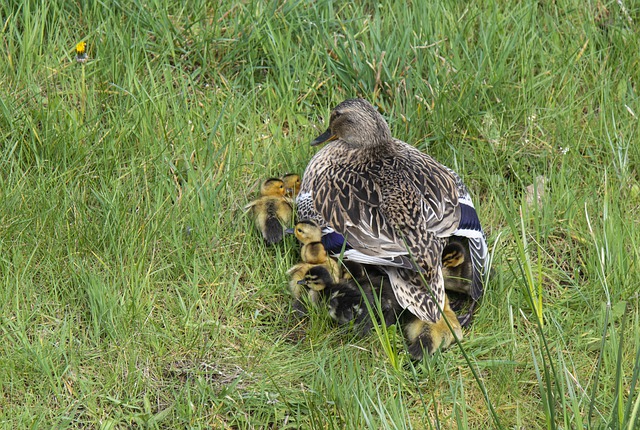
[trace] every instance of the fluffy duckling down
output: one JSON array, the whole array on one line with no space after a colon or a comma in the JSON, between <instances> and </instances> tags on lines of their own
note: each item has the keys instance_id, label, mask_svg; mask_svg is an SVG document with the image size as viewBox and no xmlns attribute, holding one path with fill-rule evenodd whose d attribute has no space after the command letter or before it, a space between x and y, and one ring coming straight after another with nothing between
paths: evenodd
<instances>
[{"instance_id":1,"label":"fluffy duckling down","mask_svg":"<svg viewBox=\"0 0 640 430\"><path fill-rule=\"evenodd\" d=\"M320 229L314 222L302 221L296 224L294 228L288 229L285 232L289 234L294 234L301 243L301 262L290 268L286 273L290 276L289 289L294 299L293 308L302 315L306 314L306 310L305 301L308 300L312 305L316 305L320 302L319 290L307 287L304 283L305 276L310 269L316 266L324 267L331 277L333 281L337 282L340 276L340 267L338 263L328 255L320 239L322 234Z\"/></svg>"},{"instance_id":2,"label":"fluffy duckling down","mask_svg":"<svg viewBox=\"0 0 640 430\"><path fill-rule=\"evenodd\" d=\"M318 265L301 262L290 268L287 272L290 278L289 285L289 290L293 297L293 309L302 316L307 314L306 302L317 306L321 300L321 295L319 290L308 287L304 284L305 277L311 268L315 267Z\"/></svg>"},{"instance_id":3,"label":"fluffy duckling down","mask_svg":"<svg viewBox=\"0 0 640 430\"><path fill-rule=\"evenodd\" d=\"M268 246L281 241L283 237L284 225L288 225L292 222L293 212L291 201L285 196L286 190L284 182L278 178L270 178L262 183L260 191L261 196L257 199L245 206L244 210L250 213L257 228L261 233Z\"/></svg>"},{"instance_id":4,"label":"fluffy duckling down","mask_svg":"<svg viewBox=\"0 0 640 430\"><path fill-rule=\"evenodd\" d=\"M294 198L298 195L299 191L300 191L301 181L300 175L293 173L288 173L283 176L282 179L284 183L285 187L285 192L287 197Z\"/></svg>"},{"instance_id":5,"label":"fluffy duckling down","mask_svg":"<svg viewBox=\"0 0 640 430\"><path fill-rule=\"evenodd\" d=\"M341 325L353 323L357 326L362 335L367 334L373 326L372 314L380 322L388 326L396 323L398 317L403 310L396 299L388 279L385 275L374 269L369 272L365 270L359 279L345 279L335 282L324 266L316 266L308 270L303 281L298 282L311 290L320 292L320 298L326 302L329 315Z\"/></svg>"},{"instance_id":6,"label":"fluffy duckling down","mask_svg":"<svg viewBox=\"0 0 640 430\"><path fill-rule=\"evenodd\" d=\"M306 263L317 265L321 265L327 268L334 281L339 281L341 274L340 266L337 261L330 257L321 241L322 232L319 226L312 221L303 220L298 222L293 229L287 229L286 233L293 233L298 240L302 245L300 252L302 261Z\"/></svg>"},{"instance_id":7,"label":"fluffy duckling down","mask_svg":"<svg viewBox=\"0 0 640 430\"><path fill-rule=\"evenodd\" d=\"M412 359L420 361L425 353L431 355L439 348L446 348L455 342L453 332L459 341L463 338L461 326L456 315L450 307L448 298L445 294L445 305L443 311L443 317L434 324L429 323L424 321L412 314L407 312L403 314L403 327L408 344L408 351ZM451 331L444 319L448 321L451 326Z\"/></svg>"}]
</instances>

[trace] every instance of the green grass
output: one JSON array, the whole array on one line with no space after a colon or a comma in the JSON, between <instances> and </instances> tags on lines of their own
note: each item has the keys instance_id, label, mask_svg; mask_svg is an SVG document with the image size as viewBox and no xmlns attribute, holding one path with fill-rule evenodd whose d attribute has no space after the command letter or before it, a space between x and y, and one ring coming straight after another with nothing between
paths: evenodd
<instances>
[{"instance_id":1,"label":"green grass","mask_svg":"<svg viewBox=\"0 0 640 430\"><path fill-rule=\"evenodd\" d=\"M632 429L638 426L640 357L639 247L640 243L639 39L640 6L630 1L412 2L355 5L328 1L257 2L205 1L92 2L7 0L0 7L3 28L0 61L0 418L4 428L423 428ZM415 145L458 171L471 189L493 250L493 276L475 319L459 346L412 366L394 329L379 331L364 339L332 325L320 311L301 323L292 315L285 272L298 258L293 239L267 250L241 209L256 193L259 179L303 169L315 150L307 144L324 129L329 109L343 99L360 95L380 106L395 136ZM526 207L525 188L541 174L547 179L541 207ZM87 40L89 63L75 63L74 44Z\"/></svg>"}]
</instances>

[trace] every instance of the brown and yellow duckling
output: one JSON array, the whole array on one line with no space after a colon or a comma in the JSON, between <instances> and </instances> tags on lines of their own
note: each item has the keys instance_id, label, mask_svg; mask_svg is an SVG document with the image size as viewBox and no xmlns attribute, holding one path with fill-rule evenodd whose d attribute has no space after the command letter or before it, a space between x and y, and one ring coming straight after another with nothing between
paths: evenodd
<instances>
[{"instance_id":1,"label":"brown and yellow duckling","mask_svg":"<svg viewBox=\"0 0 640 430\"><path fill-rule=\"evenodd\" d=\"M245 211L250 212L257 228L261 233L267 244L271 245L281 241L283 237L284 226L290 224L293 216L293 210L291 202L289 198L285 197L286 190L284 182L278 178L268 178L261 186L260 192L261 196L257 199L245 206Z\"/></svg>"},{"instance_id":2,"label":"brown and yellow duckling","mask_svg":"<svg viewBox=\"0 0 640 430\"><path fill-rule=\"evenodd\" d=\"M445 304L443 310L443 317L435 323L429 323L424 321L412 314L407 312L403 313L403 319L402 324L408 344L408 351L412 359L420 361L425 353L431 355L437 350L441 348L446 348L455 342L453 332L460 341L463 337L462 330L455 313L450 307L448 298L445 294ZM449 328L445 319L450 323L452 331Z\"/></svg>"},{"instance_id":3,"label":"brown and yellow duckling","mask_svg":"<svg viewBox=\"0 0 640 430\"><path fill-rule=\"evenodd\" d=\"M308 270L303 281L298 282L311 290L319 291L320 299L326 301L330 317L341 325L348 324L352 322L358 327L362 335L367 334L373 326L372 313L379 322L388 326L394 324L403 310L396 299L388 278L382 273L374 269L370 273L365 271L359 279L343 280L336 282L324 266L316 266Z\"/></svg>"},{"instance_id":4,"label":"brown and yellow duckling","mask_svg":"<svg viewBox=\"0 0 640 430\"><path fill-rule=\"evenodd\" d=\"M286 273L290 276L289 289L294 299L293 306L295 310L304 315L306 312L305 301L307 300L312 304L317 305L320 301L318 290L311 288L307 288L301 281L305 279L305 276L310 269L316 266L323 266L331 275L333 281L338 281L340 274L340 268L337 262L328 255L320 240L322 234L320 229L314 222L302 221L296 224L294 228L285 230L286 233L295 235L302 245L301 252L301 257L302 261L289 269Z\"/></svg>"},{"instance_id":5,"label":"brown and yellow duckling","mask_svg":"<svg viewBox=\"0 0 640 430\"><path fill-rule=\"evenodd\" d=\"M302 245L300 253L302 261L306 263L325 266L335 281L339 280L341 274L340 267L336 260L330 257L321 241L322 232L319 226L312 221L304 220L298 222L293 229L287 229L286 233L294 234L298 240Z\"/></svg>"},{"instance_id":6,"label":"brown and yellow duckling","mask_svg":"<svg viewBox=\"0 0 640 430\"><path fill-rule=\"evenodd\" d=\"M321 300L321 296L319 290L309 287L304 283L305 277L311 268L316 267L321 267L314 264L300 262L289 269L286 274L290 276L289 289L293 297L293 308L299 315L307 315L306 301L307 302L313 305L318 305Z\"/></svg>"},{"instance_id":7,"label":"brown and yellow duckling","mask_svg":"<svg viewBox=\"0 0 640 430\"><path fill-rule=\"evenodd\" d=\"M301 179L300 175L293 173L288 173L283 176L282 179L284 183L285 187L285 193L287 197L294 198L298 195L300 189L301 183Z\"/></svg>"}]
</instances>

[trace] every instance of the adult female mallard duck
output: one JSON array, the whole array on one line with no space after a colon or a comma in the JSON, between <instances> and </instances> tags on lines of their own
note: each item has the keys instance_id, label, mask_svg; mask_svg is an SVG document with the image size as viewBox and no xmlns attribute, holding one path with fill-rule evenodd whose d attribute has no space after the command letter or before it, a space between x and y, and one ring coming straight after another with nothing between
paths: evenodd
<instances>
[{"instance_id":1,"label":"adult female mallard duck","mask_svg":"<svg viewBox=\"0 0 640 430\"><path fill-rule=\"evenodd\" d=\"M362 99L351 99L341 103L331 113L328 130L313 141L312 145L328 142L312 159L306 168L297 202L298 218L315 220L334 243L337 234L347 239L341 246L344 258L362 263L379 265L388 275L398 302L423 322L421 344L447 347L454 339L450 336L432 335L442 323L444 311L448 321L451 314L445 294L442 267L442 251L449 236L460 236L468 238L473 270L473 287L481 292L489 254L485 237L468 191L457 174L417 149L393 137L387 123L370 103ZM449 321L454 330L461 334L459 321ZM338 246L325 244L326 248L335 253Z\"/></svg>"}]
</instances>

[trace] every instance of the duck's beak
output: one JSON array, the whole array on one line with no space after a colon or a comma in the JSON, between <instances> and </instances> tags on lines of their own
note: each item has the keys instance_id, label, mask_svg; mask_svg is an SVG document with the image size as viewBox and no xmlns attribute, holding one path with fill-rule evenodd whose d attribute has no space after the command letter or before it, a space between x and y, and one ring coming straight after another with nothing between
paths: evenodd
<instances>
[{"instance_id":1,"label":"duck's beak","mask_svg":"<svg viewBox=\"0 0 640 430\"><path fill-rule=\"evenodd\" d=\"M304 280L301 280L297 281L297 284L300 285L306 285L306 280L302 279Z\"/></svg>"},{"instance_id":2,"label":"duck's beak","mask_svg":"<svg viewBox=\"0 0 640 430\"><path fill-rule=\"evenodd\" d=\"M311 146L315 146L325 142L331 141L337 139L337 136L331 132L330 128L327 129L327 130L311 142Z\"/></svg>"},{"instance_id":3,"label":"duck's beak","mask_svg":"<svg viewBox=\"0 0 640 430\"><path fill-rule=\"evenodd\" d=\"M294 230L293 228L289 228L284 231L286 235L287 234L294 234Z\"/></svg>"}]
</instances>

